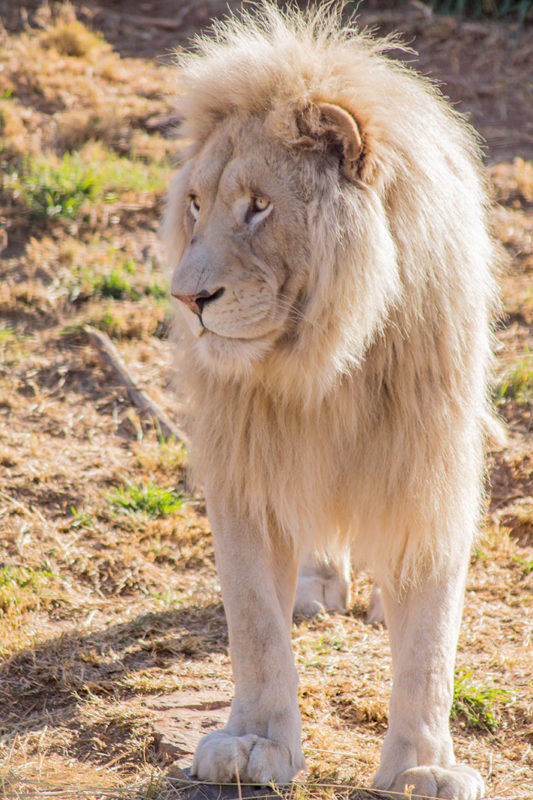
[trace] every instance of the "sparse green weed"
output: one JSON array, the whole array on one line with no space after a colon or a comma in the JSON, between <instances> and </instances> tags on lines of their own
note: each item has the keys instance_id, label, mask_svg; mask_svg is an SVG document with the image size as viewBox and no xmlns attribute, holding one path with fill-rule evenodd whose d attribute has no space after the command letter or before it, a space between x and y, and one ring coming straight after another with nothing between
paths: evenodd
<instances>
[{"instance_id":1,"label":"sparse green weed","mask_svg":"<svg viewBox=\"0 0 533 800\"><path fill-rule=\"evenodd\" d=\"M121 330L121 319L114 313L112 308L108 305L102 314L98 314L96 318L90 320L91 324L93 324L97 327L107 332L112 336L116 336L120 334Z\"/></svg>"},{"instance_id":2,"label":"sparse green weed","mask_svg":"<svg viewBox=\"0 0 533 800\"><path fill-rule=\"evenodd\" d=\"M131 484L117 489L108 496L117 510L128 512L139 512L153 517L157 517L169 514L181 508L184 502L184 497L170 489L154 486L150 480L145 486L137 487Z\"/></svg>"},{"instance_id":3,"label":"sparse green weed","mask_svg":"<svg viewBox=\"0 0 533 800\"><path fill-rule=\"evenodd\" d=\"M173 438L167 440L161 439L159 441L160 464L171 471L176 471L185 467L187 456L187 450L185 444Z\"/></svg>"},{"instance_id":4,"label":"sparse green weed","mask_svg":"<svg viewBox=\"0 0 533 800\"><path fill-rule=\"evenodd\" d=\"M487 561L489 555L487 551L483 546L475 545L472 549L471 557L473 561L477 560L483 562Z\"/></svg>"},{"instance_id":5,"label":"sparse green weed","mask_svg":"<svg viewBox=\"0 0 533 800\"><path fill-rule=\"evenodd\" d=\"M500 719L498 704L510 702L510 692L494 687L483 686L473 681L471 670L461 669L456 671L454 685L454 690L451 714L452 719L462 718L466 723L467 727L483 730L495 731L499 725Z\"/></svg>"},{"instance_id":6,"label":"sparse green weed","mask_svg":"<svg viewBox=\"0 0 533 800\"><path fill-rule=\"evenodd\" d=\"M0 345L4 345L12 343L15 341L15 334L14 330L11 326L0 324Z\"/></svg>"},{"instance_id":7,"label":"sparse green weed","mask_svg":"<svg viewBox=\"0 0 533 800\"><path fill-rule=\"evenodd\" d=\"M172 607L173 610L184 604L184 598L177 592L167 588L164 592L155 592L150 595L156 603L163 607Z\"/></svg>"},{"instance_id":8,"label":"sparse green weed","mask_svg":"<svg viewBox=\"0 0 533 800\"><path fill-rule=\"evenodd\" d=\"M526 348L523 358L522 358L506 371L495 392L494 399L497 405L504 405L507 401L512 400L522 404L526 404L533 401L533 354Z\"/></svg>"},{"instance_id":9,"label":"sparse green weed","mask_svg":"<svg viewBox=\"0 0 533 800\"><path fill-rule=\"evenodd\" d=\"M159 471L172 480L185 468L187 457L186 445L172 438L168 440L160 439L156 442L145 440L138 445L136 453L137 466L148 471Z\"/></svg>"},{"instance_id":10,"label":"sparse green weed","mask_svg":"<svg viewBox=\"0 0 533 800\"><path fill-rule=\"evenodd\" d=\"M88 512L79 511L73 506L71 506L71 512L73 517L73 521L71 524L71 528L76 528L89 529L94 527L96 523L94 516Z\"/></svg>"},{"instance_id":11,"label":"sparse green weed","mask_svg":"<svg viewBox=\"0 0 533 800\"><path fill-rule=\"evenodd\" d=\"M525 578L533 572L533 559L527 559L516 555L512 557L517 564L518 564L521 569L521 578Z\"/></svg>"},{"instance_id":12,"label":"sparse green weed","mask_svg":"<svg viewBox=\"0 0 533 800\"><path fill-rule=\"evenodd\" d=\"M99 293L103 297L105 297L119 300L129 298L135 300L140 298L141 294L132 284L131 280L122 268L120 267L110 270L109 273L101 275L95 277L93 284L95 292Z\"/></svg>"},{"instance_id":13,"label":"sparse green weed","mask_svg":"<svg viewBox=\"0 0 533 800\"><path fill-rule=\"evenodd\" d=\"M160 323L163 311L157 303L139 303L138 307L131 303L122 303L112 300L108 300L102 309L102 303L93 305L90 313L86 319L87 323L106 332L113 338L122 339L142 339L154 333Z\"/></svg>"},{"instance_id":14,"label":"sparse green weed","mask_svg":"<svg viewBox=\"0 0 533 800\"><path fill-rule=\"evenodd\" d=\"M34 569L24 566L6 565L0 569L0 611L6 613L14 607L18 607L22 611L39 607L41 598L52 588L58 577L47 568Z\"/></svg>"},{"instance_id":15,"label":"sparse green weed","mask_svg":"<svg viewBox=\"0 0 533 800\"><path fill-rule=\"evenodd\" d=\"M94 170L98 175L108 199L130 192L143 194L164 191L168 174L166 166L153 163L147 163L115 154L97 142L90 142L79 152L84 159L89 159L94 165Z\"/></svg>"},{"instance_id":16,"label":"sparse green weed","mask_svg":"<svg viewBox=\"0 0 533 800\"><path fill-rule=\"evenodd\" d=\"M169 289L167 283L163 281L161 282L154 279L146 288L146 294L151 295L154 299L159 300L163 300L169 298Z\"/></svg>"},{"instance_id":17,"label":"sparse green weed","mask_svg":"<svg viewBox=\"0 0 533 800\"><path fill-rule=\"evenodd\" d=\"M8 325L0 323L0 362L6 366L13 366L21 361L24 357L27 337L18 330Z\"/></svg>"}]
</instances>

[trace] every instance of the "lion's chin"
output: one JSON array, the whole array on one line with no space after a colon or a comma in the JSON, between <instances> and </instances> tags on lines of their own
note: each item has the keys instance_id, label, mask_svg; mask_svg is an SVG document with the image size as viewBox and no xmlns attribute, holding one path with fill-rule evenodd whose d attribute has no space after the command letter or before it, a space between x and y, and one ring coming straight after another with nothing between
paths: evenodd
<instances>
[{"instance_id":1,"label":"lion's chin","mask_svg":"<svg viewBox=\"0 0 533 800\"><path fill-rule=\"evenodd\" d=\"M223 337L205 328L202 335L195 343L196 351L204 370L223 378L238 378L250 375L258 364L262 362L272 347L273 342L270 337L260 337L251 339Z\"/></svg>"}]
</instances>

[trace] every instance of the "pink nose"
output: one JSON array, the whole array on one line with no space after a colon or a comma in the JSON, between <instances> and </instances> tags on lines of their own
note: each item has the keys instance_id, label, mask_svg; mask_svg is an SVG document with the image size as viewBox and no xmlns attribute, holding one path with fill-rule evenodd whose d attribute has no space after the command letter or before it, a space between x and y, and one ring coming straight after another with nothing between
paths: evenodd
<instances>
[{"instance_id":1,"label":"pink nose","mask_svg":"<svg viewBox=\"0 0 533 800\"><path fill-rule=\"evenodd\" d=\"M205 291L201 292L198 294L186 296L182 295L173 295L182 302L196 314L201 317L205 304L214 300L221 296L224 292L224 288L220 288L212 293Z\"/></svg>"}]
</instances>

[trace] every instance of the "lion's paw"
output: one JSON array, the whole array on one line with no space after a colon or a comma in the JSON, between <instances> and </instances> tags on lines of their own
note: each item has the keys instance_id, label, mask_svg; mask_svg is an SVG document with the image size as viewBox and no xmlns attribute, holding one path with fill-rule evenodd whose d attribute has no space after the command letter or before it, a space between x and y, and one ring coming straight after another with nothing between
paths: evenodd
<instances>
[{"instance_id":1,"label":"lion's paw","mask_svg":"<svg viewBox=\"0 0 533 800\"><path fill-rule=\"evenodd\" d=\"M203 781L218 783L227 783L239 780L256 784L281 783L288 783L303 766L303 758L297 759L292 758L288 747L281 743L252 734L235 737L223 730L207 734L199 743L193 760L192 775Z\"/></svg>"},{"instance_id":2,"label":"lion's paw","mask_svg":"<svg viewBox=\"0 0 533 800\"><path fill-rule=\"evenodd\" d=\"M438 798L444 800L480 800L484 795L484 783L478 772L469 766L463 765L454 765L446 768L435 766L421 766L409 769L399 775L395 780L392 786L384 787L376 786L376 788L385 788L393 794L390 795L396 797L407 790L413 791L408 796L413 798L422 797Z\"/></svg>"},{"instance_id":3,"label":"lion's paw","mask_svg":"<svg viewBox=\"0 0 533 800\"><path fill-rule=\"evenodd\" d=\"M380 587L376 584L375 584L372 590L365 618L366 624L381 624L385 625L385 617L382 600L382 595Z\"/></svg>"},{"instance_id":4,"label":"lion's paw","mask_svg":"<svg viewBox=\"0 0 533 800\"><path fill-rule=\"evenodd\" d=\"M315 570L307 569L301 570L299 575L294 605L294 612L306 615L314 615L329 610L345 613L349 604L349 583L342 575L332 569L321 568Z\"/></svg>"}]
</instances>

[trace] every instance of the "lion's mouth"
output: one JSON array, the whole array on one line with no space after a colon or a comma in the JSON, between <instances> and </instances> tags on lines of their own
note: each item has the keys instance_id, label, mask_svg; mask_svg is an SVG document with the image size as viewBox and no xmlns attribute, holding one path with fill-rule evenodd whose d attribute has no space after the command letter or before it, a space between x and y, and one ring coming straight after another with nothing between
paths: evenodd
<instances>
[{"instance_id":1,"label":"lion's mouth","mask_svg":"<svg viewBox=\"0 0 533 800\"><path fill-rule=\"evenodd\" d=\"M179 303L178 307L191 331L196 338L200 338L205 331L205 327L200 316L193 311L193 310L183 303Z\"/></svg>"},{"instance_id":2,"label":"lion's mouth","mask_svg":"<svg viewBox=\"0 0 533 800\"><path fill-rule=\"evenodd\" d=\"M256 332L250 331L250 335L242 335L242 331L237 335L233 335L227 331L223 333L216 330L213 326L213 322L210 320L210 326L207 326L202 316L196 313L183 303L179 303L178 307L184 318L190 331L197 340L209 334L219 339L237 343L243 343L270 339L278 333L279 326L274 325L271 330Z\"/></svg>"},{"instance_id":3,"label":"lion's mouth","mask_svg":"<svg viewBox=\"0 0 533 800\"><path fill-rule=\"evenodd\" d=\"M219 339L237 343L245 343L247 342L264 340L268 337L263 334L251 335L246 337L240 336L233 336L216 332L204 325L203 324L203 329L197 336L197 338L209 334Z\"/></svg>"}]
</instances>

